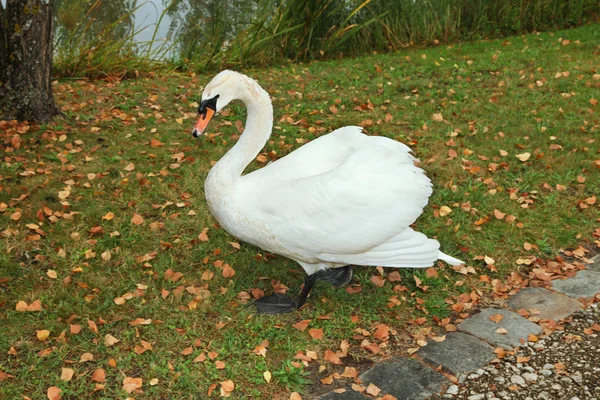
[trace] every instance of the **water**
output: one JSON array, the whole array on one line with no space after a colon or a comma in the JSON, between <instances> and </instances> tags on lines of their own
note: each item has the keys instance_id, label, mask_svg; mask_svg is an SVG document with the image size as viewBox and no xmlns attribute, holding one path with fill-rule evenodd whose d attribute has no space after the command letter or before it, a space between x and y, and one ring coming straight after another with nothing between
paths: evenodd
<instances>
[{"instance_id":1,"label":"water","mask_svg":"<svg viewBox=\"0 0 600 400\"><path fill-rule=\"evenodd\" d=\"M55 0L54 9L56 46L76 50L81 44L81 40L88 41L117 39L139 44L138 51L145 52L148 45L152 49L159 49L154 56L169 57L175 52L183 57L189 57L198 47L198 43L222 44L250 25L258 12L258 0L79 0Z\"/></svg>"}]
</instances>

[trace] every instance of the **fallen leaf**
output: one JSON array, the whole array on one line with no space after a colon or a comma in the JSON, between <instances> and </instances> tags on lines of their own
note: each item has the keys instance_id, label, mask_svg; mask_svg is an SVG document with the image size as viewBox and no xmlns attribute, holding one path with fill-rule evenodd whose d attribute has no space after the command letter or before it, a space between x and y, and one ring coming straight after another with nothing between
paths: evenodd
<instances>
[{"instance_id":1,"label":"fallen leaf","mask_svg":"<svg viewBox=\"0 0 600 400\"><path fill-rule=\"evenodd\" d=\"M235 274L235 270L228 264L224 264L222 271L222 274L224 278L230 278L234 276Z\"/></svg>"},{"instance_id":2,"label":"fallen leaf","mask_svg":"<svg viewBox=\"0 0 600 400\"><path fill-rule=\"evenodd\" d=\"M54 386L47 388L47 394L48 400L60 400L62 397L62 390L59 388L55 386Z\"/></svg>"},{"instance_id":3,"label":"fallen leaf","mask_svg":"<svg viewBox=\"0 0 600 400\"><path fill-rule=\"evenodd\" d=\"M104 342L105 346L110 347L119 342L121 341L110 334L107 334L104 339Z\"/></svg>"},{"instance_id":4,"label":"fallen leaf","mask_svg":"<svg viewBox=\"0 0 600 400\"><path fill-rule=\"evenodd\" d=\"M95 370L93 374L92 375L91 380L95 382L102 383L105 381L105 370L102 368L98 368L100 369Z\"/></svg>"},{"instance_id":5,"label":"fallen leaf","mask_svg":"<svg viewBox=\"0 0 600 400\"><path fill-rule=\"evenodd\" d=\"M109 212L105 214L102 218L102 219L107 220L112 220L115 216L115 214L111 212Z\"/></svg>"},{"instance_id":6,"label":"fallen leaf","mask_svg":"<svg viewBox=\"0 0 600 400\"><path fill-rule=\"evenodd\" d=\"M61 374L60 379L67 382L71 380L74 374L74 370L70 368L62 368L61 370Z\"/></svg>"},{"instance_id":7,"label":"fallen leaf","mask_svg":"<svg viewBox=\"0 0 600 400\"><path fill-rule=\"evenodd\" d=\"M495 332L499 334L506 334L509 332L504 328L497 328Z\"/></svg>"},{"instance_id":8,"label":"fallen leaf","mask_svg":"<svg viewBox=\"0 0 600 400\"><path fill-rule=\"evenodd\" d=\"M46 271L46 275L50 278L53 279L57 279L57 272L55 270L49 269Z\"/></svg>"},{"instance_id":9,"label":"fallen leaf","mask_svg":"<svg viewBox=\"0 0 600 400\"><path fill-rule=\"evenodd\" d=\"M134 213L134 214L130 221L134 224L136 225L140 225L144 223L144 218L140 215L136 213Z\"/></svg>"},{"instance_id":10,"label":"fallen leaf","mask_svg":"<svg viewBox=\"0 0 600 400\"><path fill-rule=\"evenodd\" d=\"M494 216L497 218L495 219L502 220L507 215L496 209L494 211Z\"/></svg>"},{"instance_id":11,"label":"fallen leaf","mask_svg":"<svg viewBox=\"0 0 600 400\"><path fill-rule=\"evenodd\" d=\"M235 385L233 381L231 380L225 380L227 381L220 382L221 388L221 396L225 397L229 397L231 392L235 389Z\"/></svg>"},{"instance_id":12,"label":"fallen leaf","mask_svg":"<svg viewBox=\"0 0 600 400\"><path fill-rule=\"evenodd\" d=\"M496 323L498 323L504 318L502 314L494 314L489 317L490 320Z\"/></svg>"},{"instance_id":13,"label":"fallen leaf","mask_svg":"<svg viewBox=\"0 0 600 400\"><path fill-rule=\"evenodd\" d=\"M449 215L452 211L452 209L450 207L446 206L441 206L439 210L439 215L443 217L444 216Z\"/></svg>"},{"instance_id":14,"label":"fallen leaf","mask_svg":"<svg viewBox=\"0 0 600 400\"><path fill-rule=\"evenodd\" d=\"M371 383L370 382L366 389L366 392L369 394L373 396L377 396L381 391L381 389L375 385Z\"/></svg>"},{"instance_id":15,"label":"fallen leaf","mask_svg":"<svg viewBox=\"0 0 600 400\"><path fill-rule=\"evenodd\" d=\"M83 353L80 358L80 362L85 362L93 360L94 357L93 354L89 353L85 352L87 353Z\"/></svg>"},{"instance_id":16,"label":"fallen leaf","mask_svg":"<svg viewBox=\"0 0 600 400\"><path fill-rule=\"evenodd\" d=\"M524 162L528 160L530 157L532 155L528 152L524 152L526 153L517 154L516 156L520 161Z\"/></svg>"},{"instance_id":17,"label":"fallen leaf","mask_svg":"<svg viewBox=\"0 0 600 400\"><path fill-rule=\"evenodd\" d=\"M296 392L292 392L294 393L291 393L289 400L302 400L302 398L300 394Z\"/></svg>"},{"instance_id":18,"label":"fallen leaf","mask_svg":"<svg viewBox=\"0 0 600 400\"><path fill-rule=\"evenodd\" d=\"M291 325L295 328L303 332L308 326L309 324L312 320L304 320L297 322L298 323Z\"/></svg>"},{"instance_id":19,"label":"fallen leaf","mask_svg":"<svg viewBox=\"0 0 600 400\"><path fill-rule=\"evenodd\" d=\"M330 350L325 350L324 355L324 360L329 362L333 364L339 365L343 363L342 362L339 356L335 353Z\"/></svg>"},{"instance_id":20,"label":"fallen leaf","mask_svg":"<svg viewBox=\"0 0 600 400\"><path fill-rule=\"evenodd\" d=\"M314 339L319 340L323 338L323 332L322 328L318 328L320 329L310 329L309 331L309 335Z\"/></svg>"},{"instance_id":21,"label":"fallen leaf","mask_svg":"<svg viewBox=\"0 0 600 400\"><path fill-rule=\"evenodd\" d=\"M269 383L270 383L271 379L272 379L272 375L271 372L267 371L266 370L263 374L263 376L266 382Z\"/></svg>"},{"instance_id":22,"label":"fallen leaf","mask_svg":"<svg viewBox=\"0 0 600 400\"><path fill-rule=\"evenodd\" d=\"M50 331L48 330L36 330L36 335L37 339L41 341L45 341L49 336L50 335Z\"/></svg>"},{"instance_id":23,"label":"fallen leaf","mask_svg":"<svg viewBox=\"0 0 600 400\"><path fill-rule=\"evenodd\" d=\"M142 378L138 378L126 377L123 381L123 385L122 387L126 392L130 394L136 390L141 388L143 384L143 382Z\"/></svg>"}]
</instances>

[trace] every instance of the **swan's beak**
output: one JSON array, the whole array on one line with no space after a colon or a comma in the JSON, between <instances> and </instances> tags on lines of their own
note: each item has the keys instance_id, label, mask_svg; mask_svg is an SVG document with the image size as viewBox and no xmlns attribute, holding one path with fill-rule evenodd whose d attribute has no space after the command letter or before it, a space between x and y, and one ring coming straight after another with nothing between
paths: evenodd
<instances>
[{"instance_id":1,"label":"swan's beak","mask_svg":"<svg viewBox=\"0 0 600 400\"><path fill-rule=\"evenodd\" d=\"M198 137L202 135L208 124L214 115L216 111L210 108L206 108L204 113L201 114L196 123L194 127L194 129L192 133L194 137Z\"/></svg>"}]
</instances>

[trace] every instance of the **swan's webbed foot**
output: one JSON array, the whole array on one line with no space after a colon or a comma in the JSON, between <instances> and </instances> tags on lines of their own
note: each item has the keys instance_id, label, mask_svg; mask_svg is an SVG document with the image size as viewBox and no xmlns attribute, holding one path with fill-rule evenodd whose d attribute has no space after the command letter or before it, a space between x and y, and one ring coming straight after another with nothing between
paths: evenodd
<instances>
[{"instance_id":1,"label":"swan's webbed foot","mask_svg":"<svg viewBox=\"0 0 600 400\"><path fill-rule=\"evenodd\" d=\"M259 313L272 314L278 314L291 312L300 308L305 303L309 293L317 279L316 274L305 276L304 286L296 301L289 296L284 294L276 293L258 299L254 302L257 308Z\"/></svg>"},{"instance_id":2,"label":"swan's webbed foot","mask_svg":"<svg viewBox=\"0 0 600 400\"><path fill-rule=\"evenodd\" d=\"M320 270L315 274L317 279L321 281L326 281L332 284L335 288L340 288L344 287L348 285L352 279L353 275L353 270L351 265L346 265L348 266L338 268L334 268L325 270Z\"/></svg>"},{"instance_id":3,"label":"swan's webbed foot","mask_svg":"<svg viewBox=\"0 0 600 400\"><path fill-rule=\"evenodd\" d=\"M256 306L259 313L268 314L278 314L291 312L297 309L297 305L296 301L289 296L284 294L276 293L272 293L274 294L257 299L254 303Z\"/></svg>"}]
</instances>

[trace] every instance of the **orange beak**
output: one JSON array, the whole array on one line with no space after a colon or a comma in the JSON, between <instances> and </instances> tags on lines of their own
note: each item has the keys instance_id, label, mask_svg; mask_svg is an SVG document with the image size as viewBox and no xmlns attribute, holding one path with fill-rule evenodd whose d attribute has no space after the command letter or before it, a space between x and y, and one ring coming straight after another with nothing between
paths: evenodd
<instances>
[{"instance_id":1,"label":"orange beak","mask_svg":"<svg viewBox=\"0 0 600 400\"><path fill-rule=\"evenodd\" d=\"M214 116L215 112L214 110L210 108L206 108L204 113L199 117L194 127L193 133L192 133L194 137L198 137L202 135L208 124L212 118Z\"/></svg>"}]
</instances>

